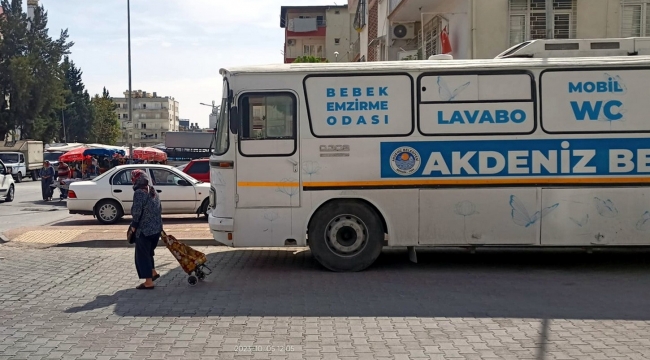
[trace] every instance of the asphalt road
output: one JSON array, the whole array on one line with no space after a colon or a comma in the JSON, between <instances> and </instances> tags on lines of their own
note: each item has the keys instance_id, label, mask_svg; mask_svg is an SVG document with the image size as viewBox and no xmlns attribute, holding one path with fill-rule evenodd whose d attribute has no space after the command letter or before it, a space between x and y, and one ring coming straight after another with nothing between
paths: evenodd
<instances>
[{"instance_id":1,"label":"asphalt road","mask_svg":"<svg viewBox=\"0 0 650 360\"><path fill-rule=\"evenodd\" d=\"M15 193L15 200L11 203L0 203L0 233L13 229L21 227L38 226L46 225L70 217L66 207L66 202L57 200L59 195L58 190L54 191L54 200L51 202L42 201L40 181L25 180L24 182L15 184L16 188Z\"/></svg>"}]
</instances>

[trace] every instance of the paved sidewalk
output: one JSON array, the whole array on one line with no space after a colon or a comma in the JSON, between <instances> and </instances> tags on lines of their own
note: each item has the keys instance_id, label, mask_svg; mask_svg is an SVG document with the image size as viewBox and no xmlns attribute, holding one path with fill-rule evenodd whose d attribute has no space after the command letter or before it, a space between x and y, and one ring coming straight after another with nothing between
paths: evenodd
<instances>
[{"instance_id":1,"label":"paved sidewalk","mask_svg":"<svg viewBox=\"0 0 650 360\"><path fill-rule=\"evenodd\" d=\"M409 263L406 251L385 251L375 266L360 273L334 273L322 269L304 249L256 249L236 250L223 247L197 248L208 255L208 265L215 271L195 287L188 286L185 275L165 248L156 250L157 267L162 275L153 290L137 290L132 249L24 248L0 245L0 360L32 359L101 360L134 359L437 359L537 359L650 359L650 266L647 261L648 253L544 254L493 252L471 254L446 251L419 252L419 264Z\"/></svg>"},{"instance_id":2,"label":"paved sidewalk","mask_svg":"<svg viewBox=\"0 0 650 360\"><path fill-rule=\"evenodd\" d=\"M128 246L126 240L126 231L129 223L128 219L113 225L99 225L96 220L90 220L86 217L62 221L55 223L50 226L28 227L13 229L4 233L4 237L11 243L29 244L35 247L68 246L107 247L115 247ZM203 246L220 245L215 242L207 224L204 220L190 217L164 217L164 227L166 232L187 243L192 246Z\"/></svg>"}]
</instances>

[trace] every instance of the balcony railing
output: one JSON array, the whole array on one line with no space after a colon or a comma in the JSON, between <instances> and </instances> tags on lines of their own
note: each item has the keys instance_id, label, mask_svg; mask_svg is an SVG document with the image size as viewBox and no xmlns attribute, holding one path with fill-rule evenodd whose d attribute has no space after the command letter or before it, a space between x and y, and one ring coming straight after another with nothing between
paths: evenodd
<instances>
[{"instance_id":1,"label":"balcony railing","mask_svg":"<svg viewBox=\"0 0 650 360\"><path fill-rule=\"evenodd\" d=\"M389 14L393 12L399 5L403 0L389 0Z\"/></svg>"}]
</instances>

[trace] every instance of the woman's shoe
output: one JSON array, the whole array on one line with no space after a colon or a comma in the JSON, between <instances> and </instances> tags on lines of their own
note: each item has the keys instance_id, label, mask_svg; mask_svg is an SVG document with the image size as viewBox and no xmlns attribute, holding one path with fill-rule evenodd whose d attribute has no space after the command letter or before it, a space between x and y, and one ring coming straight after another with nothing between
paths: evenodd
<instances>
[{"instance_id":1,"label":"woman's shoe","mask_svg":"<svg viewBox=\"0 0 650 360\"><path fill-rule=\"evenodd\" d=\"M152 281L154 281L158 279L159 277L160 279L160 274L156 274L156 275L152 277Z\"/></svg>"},{"instance_id":2,"label":"woman's shoe","mask_svg":"<svg viewBox=\"0 0 650 360\"><path fill-rule=\"evenodd\" d=\"M138 289L154 289L154 286L149 287L145 286L145 284L143 283L139 285L135 288Z\"/></svg>"}]
</instances>

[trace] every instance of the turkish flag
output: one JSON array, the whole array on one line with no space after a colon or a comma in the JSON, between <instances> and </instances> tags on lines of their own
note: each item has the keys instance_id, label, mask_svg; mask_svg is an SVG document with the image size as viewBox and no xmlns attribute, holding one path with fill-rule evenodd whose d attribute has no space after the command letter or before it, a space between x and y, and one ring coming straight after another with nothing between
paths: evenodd
<instances>
[{"instance_id":1,"label":"turkish flag","mask_svg":"<svg viewBox=\"0 0 650 360\"><path fill-rule=\"evenodd\" d=\"M442 48L442 54L447 54L452 52L452 48L451 43L449 37L449 33L448 28L446 25L441 32L440 37Z\"/></svg>"}]
</instances>

